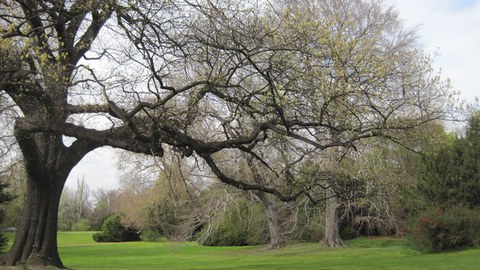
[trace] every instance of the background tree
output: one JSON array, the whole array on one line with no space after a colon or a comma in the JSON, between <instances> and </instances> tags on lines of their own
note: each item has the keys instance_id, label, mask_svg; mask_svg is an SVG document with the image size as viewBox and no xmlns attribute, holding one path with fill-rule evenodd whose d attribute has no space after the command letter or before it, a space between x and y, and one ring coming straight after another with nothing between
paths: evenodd
<instances>
[{"instance_id":1,"label":"background tree","mask_svg":"<svg viewBox=\"0 0 480 270\"><path fill-rule=\"evenodd\" d=\"M267 219L266 210L263 204L256 199L250 194L229 188L216 186L209 190L205 191L204 198L208 198L212 202L216 202L216 205L221 205L218 199L210 196L215 193L218 197L218 190L223 193L222 199L229 199L226 204L223 204L224 208L219 209L220 211L215 213L211 212L206 212L213 215L208 218L197 235L199 242L208 246L233 246L256 245L272 243L269 239L271 236ZM285 240L282 235L280 240ZM224 194L226 192L231 194Z\"/></svg>"},{"instance_id":2,"label":"background tree","mask_svg":"<svg viewBox=\"0 0 480 270\"><path fill-rule=\"evenodd\" d=\"M464 136L458 137L450 136L440 148L432 153L424 159L424 165L421 177L418 184L418 189L420 193L424 198L427 206L441 206L446 207L454 205L463 205L473 209L480 206L480 144L480 113L476 111L469 117Z\"/></svg>"},{"instance_id":3,"label":"background tree","mask_svg":"<svg viewBox=\"0 0 480 270\"><path fill-rule=\"evenodd\" d=\"M70 189L67 187L64 188L60 201L59 210L59 230L89 230L89 225L86 219L91 215L90 194L89 188L84 179L77 179L76 185L76 189Z\"/></svg>"},{"instance_id":4,"label":"background tree","mask_svg":"<svg viewBox=\"0 0 480 270\"><path fill-rule=\"evenodd\" d=\"M263 203L259 201L254 192L243 192L221 184L213 184L203 191L199 199L201 212L199 216L201 226L199 231L196 235L196 240L205 245L261 245L268 244L270 247L272 243L267 211ZM277 210L276 215L279 220L279 224L281 231L280 239L286 243L302 241L319 241L323 238L324 230L324 211L307 200L308 199L304 199L297 202L281 203L277 201Z\"/></svg>"},{"instance_id":5,"label":"background tree","mask_svg":"<svg viewBox=\"0 0 480 270\"><path fill-rule=\"evenodd\" d=\"M325 215L325 236L324 241L327 245L338 246L344 244L340 236L353 237L357 235L404 235L408 230L407 218L419 204L415 192L417 179L421 174L422 156L434 152L447 137L441 124L433 122L427 125L409 131L409 141L400 145L384 138L371 139L367 142L357 144L356 151L350 151L342 153L325 151L320 155L311 159L298 169L300 175L306 179L312 178L323 184L325 204L319 204ZM324 170L331 167L329 171Z\"/></svg>"},{"instance_id":6,"label":"background tree","mask_svg":"<svg viewBox=\"0 0 480 270\"><path fill-rule=\"evenodd\" d=\"M479 234L480 214L478 210L479 202L478 198L480 194L479 187L480 156L478 152L480 144L480 113L476 109L469 117L465 132L462 136L450 135L447 140L423 159L423 165L417 185L418 194L420 198L417 198L417 206L412 208L412 215L416 221L410 226L416 248L423 250L434 251L457 249L478 245L480 241Z\"/></svg>"},{"instance_id":7,"label":"background tree","mask_svg":"<svg viewBox=\"0 0 480 270\"><path fill-rule=\"evenodd\" d=\"M353 182L353 176L343 172L337 164L335 167L336 171L326 171L325 168L332 168L331 165L325 165L319 162L317 164L311 161L302 165L299 171L302 176L310 181L314 181L320 184L317 188L320 195L316 196L314 202L317 203L323 202L322 208L323 220L324 221L323 226L324 232L322 241L325 245L333 247L344 246L345 244L340 234L341 227L340 229L341 214L340 212L342 204L347 203L351 199L348 195L351 193L355 192L357 187L352 186L348 186L348 182ZM331 157L326 161L331 162Z\"/></svg>"},{"instance_id":8,"label":"background tree","mask_svg":"<svg viewBox=\"0 0 480 270\"><path fill-rule=\"evenodd\" d=\"M25 186L25 172L22 163L18 162L20 163L16 163L3 173L1 178L3 182L8 184L5 190L8 194L10 194L14 197L8 204L0 206L0 210L4 212L4 217L2 222L0 226L5 227L17 227L20 222L21 218L18 213L21 212L26 189Z\"/></svg>"},{"instance_id":9,"label":"background tree","mask_svg":"<svg viewBox=\"0 0 480 270\"><path fill-rule=\"evenodd\" d=\"M198 179L207 176L200 172L193 162L182 158L181 154L174 151L172 147L166 146L164 157L154 157L124 152L119 156L117 163L122 172L121 188L116 203L115 211L122 215L124 223L139 228L153 236L157 235L178 241L191 240L192 235L191 226L198 206L196 201L202 184Z\"/></svg>"},{"instance_id":10,"label":"background tree","mask_svg":"<svg viewBox=\"0 0 480 270\"><path fill-rule=\"evenodd\" d=\"M6 187L9 186L5 183L0 174L0 205L4 205L13 199L14 197L10 194L6 192ZM3 231L4 230L0 230L0 251L1 253L7 244L7 239L5 235L4 237ZM0 209L0 223L2 223L4 219L4 213L3 209Z\"/></svg>"},{"instance_id":11,"label":"background tree","mask_svg":"<svg viewBox=\"0 0 480 270\"><path fill-rule=\"evenodd\" d=\"M91 219L92 228L96 230L100 230L104 220L109 216L115 212L115 203L116 199L119 195L119 190L115 189L98 189L93 192L93 198L94 202L93 211Z\"/></svg>"},{"instance_id":12,"label":"background tree","mask_svg":"<svg viewBox=\"0 0 480 270\"><path fill-rule=\"evenodd\" d=\"M302 144L306 151L319 151L334 147L353 149L359 141L380 135L401 142L401 132L443 117L443 106L450 95L450 87L431 71L429 59L416 49L414 34L402 28L395 14L377 1L310 1L297 4L286 1L277 6L260 1L182 1L173 3L142 0L133 5L122 1L0 1L0 88L19 112L13 132L24 158L27 189L21 223L12 248L1 260L5 265L21 263L62 265L56 243L57 213L61 193L70 170L88 153L104 145L142 154L163 156L163 145L170 145L185 156L205 162L220 181L244 190L257 190L275 195L284 202L309 193L316 184L280 177L278 182L262 184L234 179L215 160L227 152L242 152L255 158L275 175L283 175L273 171L256 151L256 147L269 148L267 139L273 135L285 137ZM74 137L72 144L63 144L64 136ZM100 38L115 35L115 42Z\"/></svg>"}]
</instances>

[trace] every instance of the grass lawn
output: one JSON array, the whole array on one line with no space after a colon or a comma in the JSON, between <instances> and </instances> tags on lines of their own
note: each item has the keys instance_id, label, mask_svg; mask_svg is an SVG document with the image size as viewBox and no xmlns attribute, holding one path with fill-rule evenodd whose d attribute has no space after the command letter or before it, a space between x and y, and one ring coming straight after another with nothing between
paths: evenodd
<instances>
[{"instance_id":1,"label":"grass lawn","mask_svg":"<svg viewBox=\"0 0 480 270\"><path fill-rule=\"evenodd\" d=\"M149 242L109 243L97 244L91 238L92 233L74 232L59 232L58 242L61 257L65 265L74 270L89 269L226 269L333 269L457 269L480 269L480 249L434 254L423 254L410 249L403 240L385 239L377 239L373 240L361 239L350 241L348 248L326 248L314 243L292 244L282 250L272 251L262 247L202 247L195 243Z\"/></svg>"}]
</instances>

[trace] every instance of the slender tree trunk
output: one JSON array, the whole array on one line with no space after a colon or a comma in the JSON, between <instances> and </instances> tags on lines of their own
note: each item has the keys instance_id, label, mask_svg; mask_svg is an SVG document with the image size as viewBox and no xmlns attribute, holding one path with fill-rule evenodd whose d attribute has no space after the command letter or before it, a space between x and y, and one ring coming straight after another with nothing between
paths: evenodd
<instances>
[{"instance_id":1,"label":"slender tree trunk","mask_svg":"<svg viewBox=\"0 0 480 270\"><path fill-rule=\"evenodd\" d=\"M279 249L285 247L286 243L284 239L282 229L280 225L280 219L278 215L278 209L276 205L274 200L270 200L265 192L258 191L254 193L260 201L264 207L267 213L267 220L269 229L270 239L270 249Z\"/></svg>"},{"instance_id":2,"label":"slender tree trunk","mask_svg":"<svg viewBox=\"0 0 480 270\"><path fill-rule=\"evenodd\" d=\"M328 246L333 247L345 246L344 242L340 235L339 226L338 209L340 205L338 201L338 198L335 193L330 187L326 191L327 200L326 200L325 223L325 234L324 238L323 243Z\"/></svg>"}]
</instances>

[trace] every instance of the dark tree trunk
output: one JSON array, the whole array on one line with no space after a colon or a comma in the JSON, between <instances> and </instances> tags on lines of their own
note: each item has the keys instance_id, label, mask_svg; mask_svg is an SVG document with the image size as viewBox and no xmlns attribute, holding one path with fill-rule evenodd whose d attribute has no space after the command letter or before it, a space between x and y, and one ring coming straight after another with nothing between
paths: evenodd
<instances>
[{"instance_id":1,"label":"dark tree trunk","mask_svg":"<svg viewBox=\"0 0 480 270\"><path fill-rule=\"evenodd\" d=\"M326 189L326 194L327 198L326 200L325 223L325 235L323 240L324 244L328 246L333 247L345 246L344 242L340 235L339 226L338 209L340 205L338 201L338 198L335 193L331 188Z\"/></svg>"},{"instance_id":2,"label":"dark tree trunk","mask_svg":"<svg viewBox=\"0 0 480 270\"><path fill-rule=\"evenodd\" d=\"M0 265L16 265L20 264L37 265L50 265L63 268L63 264L59 256L57 245L57 217L60 198L64 185L71 170L81 159L87 153L94 149L87 144L77 141L69 148L64 146L60 135L44 133L34 135L19 131L16 126L16 138L24 157L25 166L27 175L25 200L21 219L12 248L0 260Z\"/></svg>"},{"instance_id":3,"label":"dark tree trunk","mask_svg":"<svg viewBox=\"0 0 480 270\"><path fill-rule=\"evenodd\" d=\"M278 215L278 209L276 205L274 200L269 200L268 195L260 191L255 192L255 194L260 201L264 207L267 213L267 219L270 237L270 249L279 249L285 247L286 243L284 239L282 229L280 223L280 219Z\"/></svg>"},{"instance_id":4,"label":"dark tree trunk","mask_svg":"<svg viewBox=\"0 0 480 270\"><path fill-rule=\"evenodd\" d=\"M59 267L64 267L60 259L57 248L57 214L60 197L65 180L59 179L53 175L47 179L37 179L29 175L27 185L27 189L21 223L18 228L14 243L11 249L3 258L6 265L15 265L19 263L25 263L35 265L51 265Z\"/></svg>"}]
</instances>

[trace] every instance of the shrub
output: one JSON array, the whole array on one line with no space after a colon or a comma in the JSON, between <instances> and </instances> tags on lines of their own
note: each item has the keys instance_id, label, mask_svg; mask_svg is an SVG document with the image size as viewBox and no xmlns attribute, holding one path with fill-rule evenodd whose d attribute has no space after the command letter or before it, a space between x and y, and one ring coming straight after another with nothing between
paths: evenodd
<instances>
[{"instance_id":1,"label":"shrub","mask_svg":"<svg viewBox=\"0 0 480 270\"><path fill-rule=\"evenodd\" d=\"M428 251L440 251L465 248L480 244L480 211L474 210L461 206L456 206L448 209L437 208L427 209L417 218L412 231L412 239L417 249Z\"/></svg>"},{"instance_id":2,"label":"shrub","mask_svg":"<svg viewBox=\"0 0 480 270\"><path fill-rule=\"evenodd\" d=\"M247 240L248 236L248 232L238 227L237 228L222 224L213 235L212 235L202 244L208 246L244 246L249 244Z\"/></svg>"},{"instance_id":3,"label":"shrub","mask_svg":"<svg viewBox=\"0 0 480 270\"><path fill-rule=\"evenodd\" d=\"M96 233L92 235L93 240L97 242L108 242L104 234L100 232L98 233Z\"/></svg>"},{"instance_id":4,"label":"shrub","mask_svg":"<svg viewBox=\"0 0 480 270\"><path fill-rule=\"evenodd\" d=\"M353 225L350 225L343 227L340 232L341 238L345 240L349 240L354 239L359 237L360 235L357 229L352 226Z\"/></svg>"},{"instance_id":5,"label":"shrub","mask_svg":"<svg viewBox=\"0 0 480 270\"><path fill-rule=\"evenodd\" d=\"M97 242L117 242L136 241L140 241L141 239L139 232L135 229L130 227L125 227L121 222L121 217L118 215L111 215L104 221L102 225L101 232L93 235L93 239Z\"/></svg>"}]
</instances>

